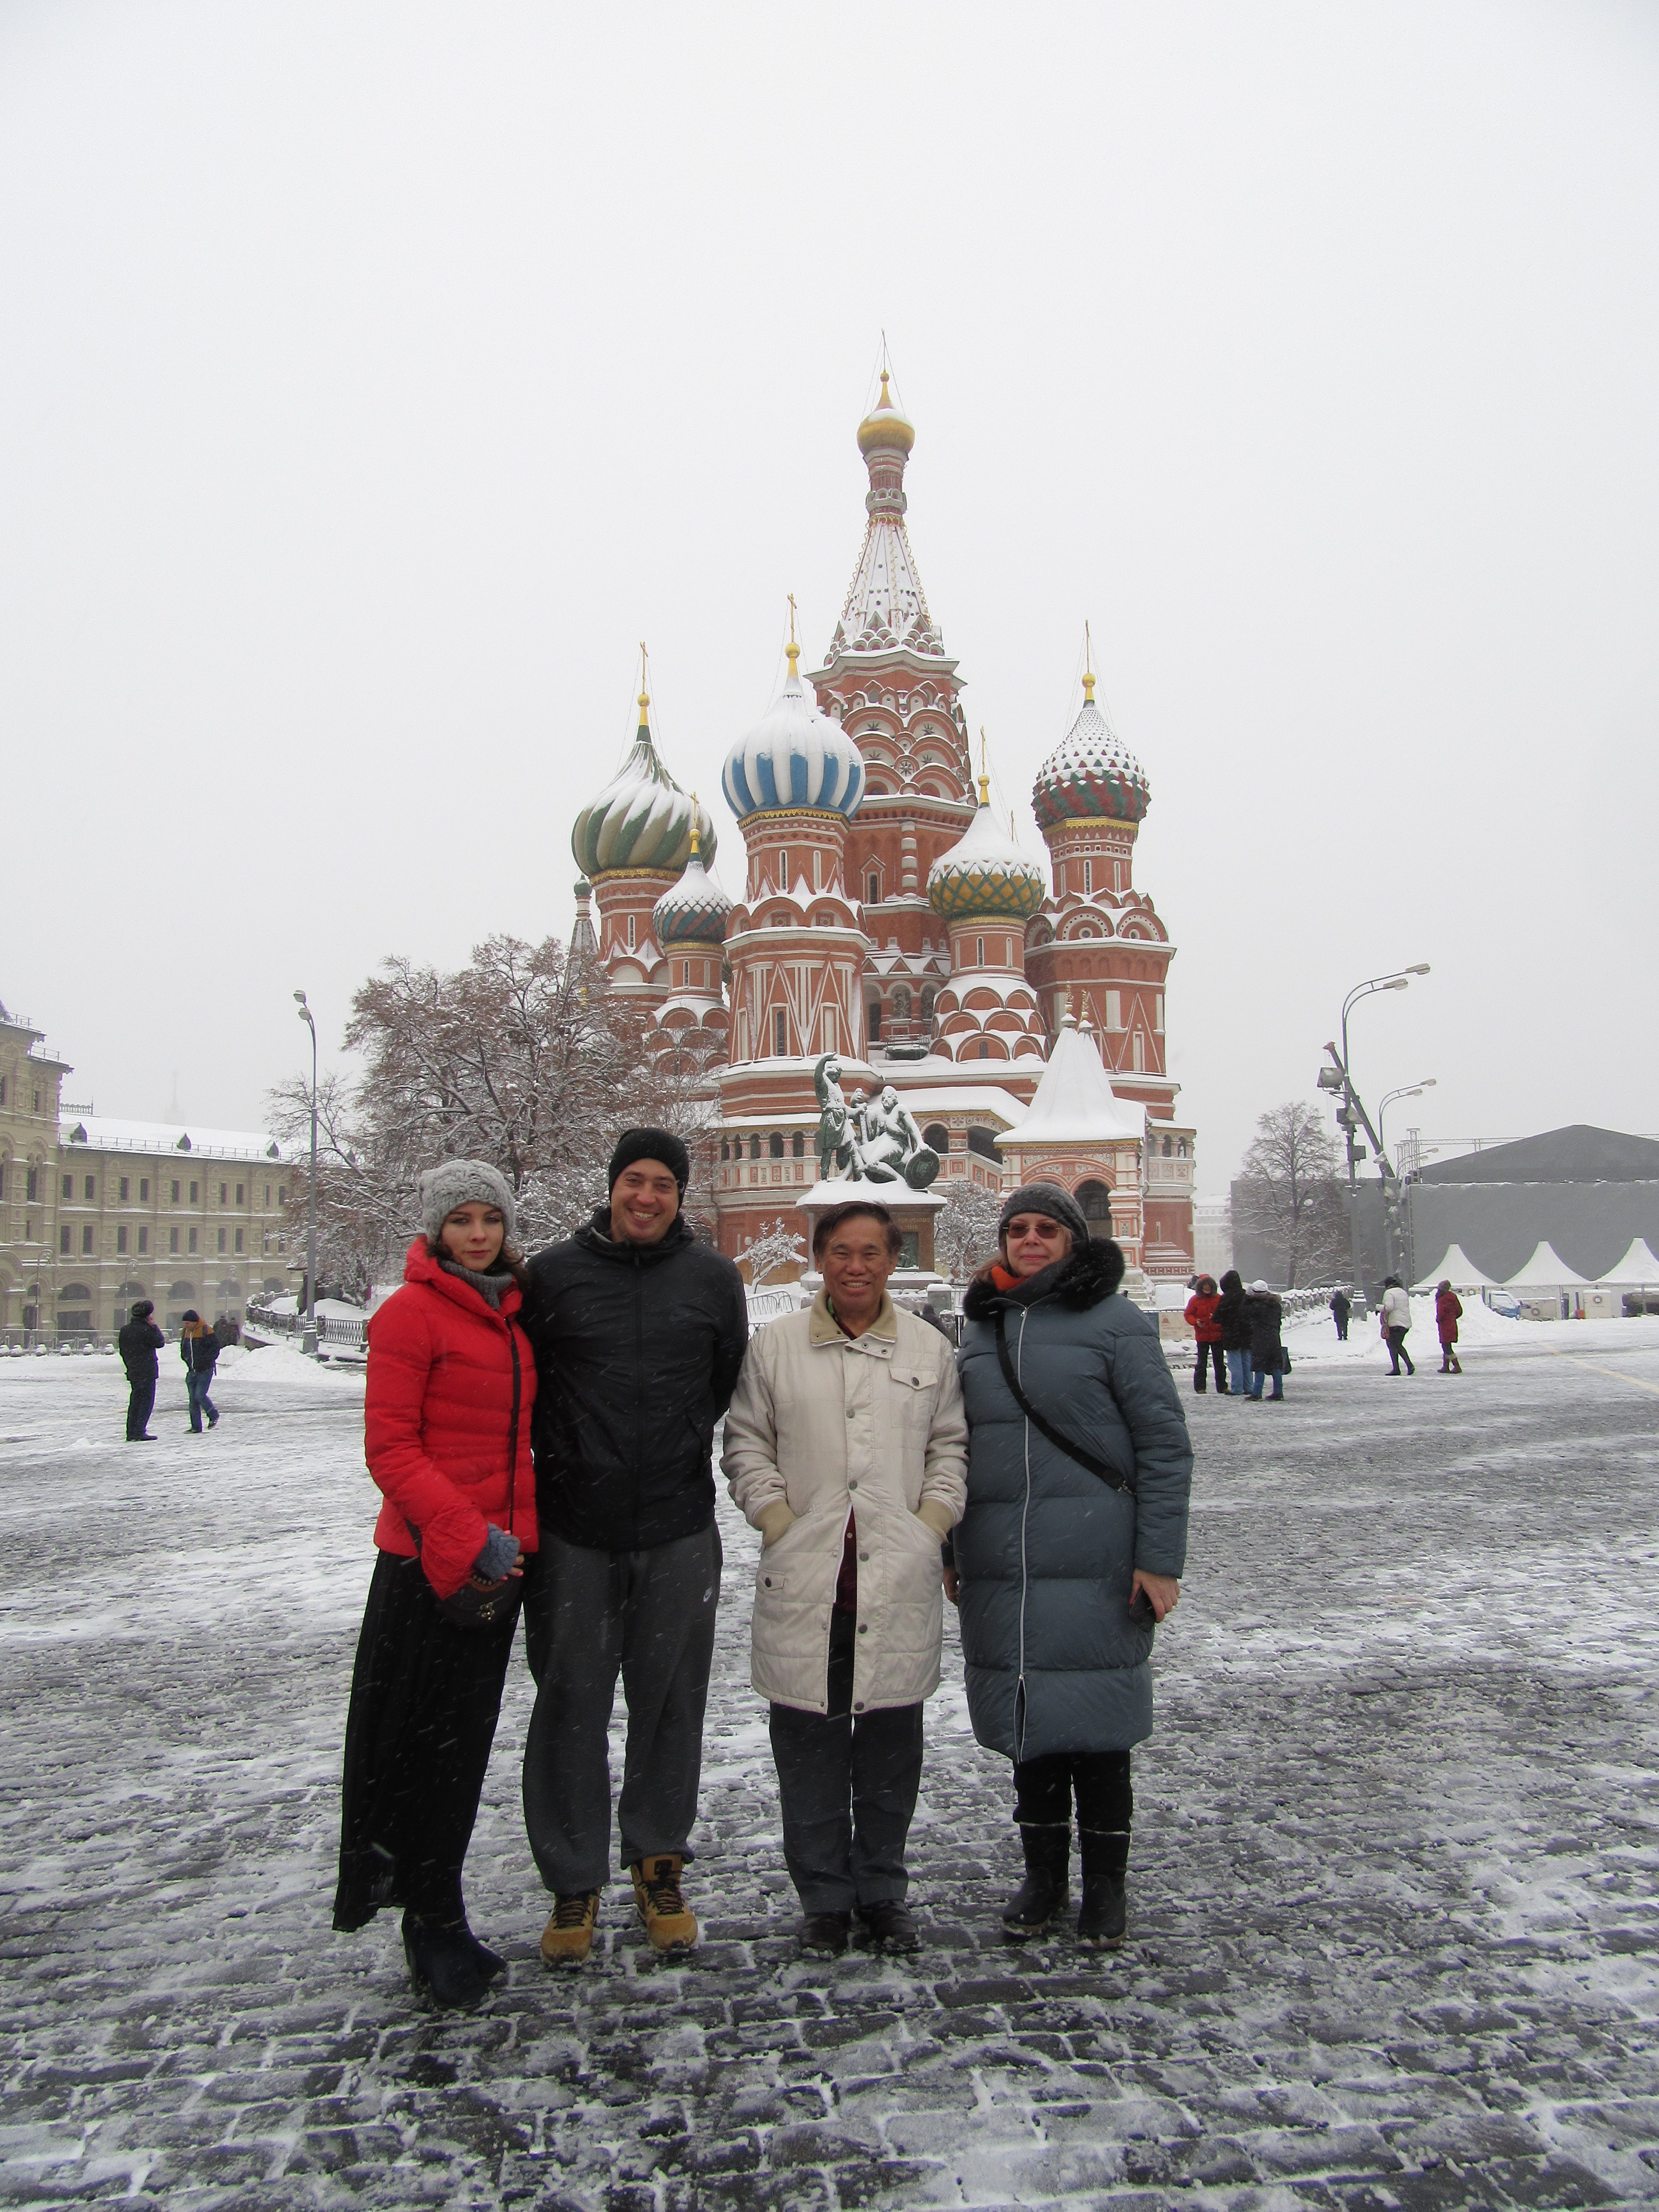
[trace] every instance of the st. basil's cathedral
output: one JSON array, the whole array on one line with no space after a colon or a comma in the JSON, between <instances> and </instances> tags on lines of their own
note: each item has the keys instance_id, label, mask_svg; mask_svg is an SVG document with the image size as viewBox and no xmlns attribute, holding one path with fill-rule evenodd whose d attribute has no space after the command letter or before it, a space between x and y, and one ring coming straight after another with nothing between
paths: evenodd
<instances>
[{"instance_id":1,"label":"st. basil's cathedral","mask_svg":"<svg viewBox=\"0 0 1659 2212\"><path fill-rule=\"evenodd\" d=\"M620 770L576 818L577 941L592 946L613 989L648 1012L659 1044L699 1071L715 1106L714 1196L720 1249L738 1255L817 1183L815 1064L835 1054L848 1094L893 1087L940 1161L937 1193L964 1176L992 1190L1042 1177L1074 1191L1086 1217L1121 1244L1133 1276L1183 1279L1192 1271L1194 1131L1179 1122L1166 1060L1165 982L1173 948L1151 899L1133 885L1134 842L1151 797L1146 775L1095 703L1090 672L1082 712L1037 773L1031 804L1050 859L1046 872L994 815L982 775L977 798L957 670L930 613L905 524L904 472L916 433L892 401L884 372L879 401L856 434L869 477L864 546L823 665L803 677L792 637L787 680L768 715L731 748L721 781L747 854L743 895L730 902L710 874L718 840L708 808L681 790L656 750L643 692L635 744ZM931 1212L910 1230L909 1265L932 1267Z\"/></svg>"}]
</instances>

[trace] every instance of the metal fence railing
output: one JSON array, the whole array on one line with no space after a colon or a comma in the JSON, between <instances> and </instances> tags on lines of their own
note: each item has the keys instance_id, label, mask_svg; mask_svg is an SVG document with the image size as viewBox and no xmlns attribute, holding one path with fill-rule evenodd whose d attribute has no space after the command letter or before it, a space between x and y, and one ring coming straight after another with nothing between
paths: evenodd
<instances>
[{"instance_id":1,"label":"metal fence railing","mask_svg":"<svg viewBox=\"0 0 1659 2212\"><path fill-rule=\"evenodd\" d=\"M306 1331L306 1321L302 1313L276 1313L257 1300L249 1300L244 1333L267 1338L301 1339ZM337 1316L319 1316L316 1325L319 1344L367 1353L367 1316L361 1320Z\"/></svg>"}]
</instances>

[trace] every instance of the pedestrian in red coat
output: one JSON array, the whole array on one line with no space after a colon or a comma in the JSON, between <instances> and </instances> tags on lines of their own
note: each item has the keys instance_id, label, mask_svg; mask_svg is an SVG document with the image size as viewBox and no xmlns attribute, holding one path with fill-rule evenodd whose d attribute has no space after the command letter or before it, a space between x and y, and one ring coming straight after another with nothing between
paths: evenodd
<instances>
[{"instance_id":1,"label":"pedestrian in red coat","mask_svg":"<svg viewBox=\"0 0 1659 2212\"><path fill-rule=\"evenodd\" d=\"M410 1246L404 1285L370 1319L364 1430L368 1470L385 1496L375 1532L377 1554L355 1666L345 1745L341 1856L333 1925L359 1929L383 1905L402 1905L404 1949L416 1985L441 2005L473 2005L505 1963L470 1933L460 1880L489 1760L516 1621L524 1556L538 1547L530 1425L536 1390L535 1361L520 1326L525 1273L513 1246L514 1200L504 1179L485 1163L447 1161L421 1178L425 1233Z\"/></svg>"},{"instance_id":2,"label":"pedestrian in red coat","mask_svg":"<svg viewBox=\"0 0 1659 2212\"><path fill-rule=\"evenodd\" d=\"M1458 1340L1458 1323L1463 1310L1449 1279L1437 1285L1436 1298L1437 1325L1443 1352L1442 1372L1462 1373L1455 1347Z\"/></svg>"},{"instance_id":3,"label":"pedestrian in red coat","mask_svg":"<svg viewBox=\"0 0 1659 2212\"><path fill-rule=\"evenodd\" d=\"M1215 1279L1208 1274L1201 1274L1193 1282L1193 1292L1185 1309L1185 1319L1194 1331L1197 1346L1193 1387L1198 1395L1206 1394L1209 1366L1213 1362L1218 1395L1230 1395L1221 1326L1212 1318L1221 1298Z\"/></svg>"}]
</instances>

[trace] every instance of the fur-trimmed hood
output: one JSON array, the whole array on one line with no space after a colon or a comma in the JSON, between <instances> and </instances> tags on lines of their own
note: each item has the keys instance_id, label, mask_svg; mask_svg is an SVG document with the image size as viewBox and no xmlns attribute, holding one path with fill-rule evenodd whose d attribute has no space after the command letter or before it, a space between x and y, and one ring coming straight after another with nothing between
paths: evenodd
<instances>
[{"instance_id":1,"label":"fur-trimmed hood","mask_svg":"<svg viewBox=\"0 0 1659 2212\"><path fill-rule=\"evenodd\" d=\"M989 1320L1000 1305L1018 1306L1032 1304L1052 1297L1073 1309L1091 1308L1118 1290L1126 1271L1121 1249L1111 1239L1093 1238L1052 1266L1005 1292L987 1275L974 1279L963 1299L963 1312L969 1320Z\"/></svg>"}]
</instances>

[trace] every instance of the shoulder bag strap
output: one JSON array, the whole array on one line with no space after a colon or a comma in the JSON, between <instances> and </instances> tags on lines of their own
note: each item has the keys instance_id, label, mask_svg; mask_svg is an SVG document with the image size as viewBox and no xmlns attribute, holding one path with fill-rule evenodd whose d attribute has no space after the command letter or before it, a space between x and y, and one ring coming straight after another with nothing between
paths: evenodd
<instances>
[{"instance_id":1,"label":"shoulder bag strap","mask_svg":"<svg viewBox=\"0 0 1659 2212\"><path fill-rule=\"evenodd\" d=\"M1006 1342L1006 1308L998 1307L995 1322L995 1338L998 1358L1004 1380L1024 1414L1046 1439L1114 1490L1127 1491L1130 1487L1117 1471L1054 1429L1025 1395L1018 1378ZM1108 1376L1107 1386L1121 1418L1121 1407Z\"/></svg>"},{"instance_id":2,"label":"shoulder bag strap","mask_svg":"<svg viewBox=\"0 0 1659 2212\"><path fill-rule=\"evenodd\" d=\"M521 1366L515 1326L512 1316L507 1316L507 1327L513 1365L513 1389L509 1434L509 1461L508 1532L514 1533L516 1498L516 1468L521 1396Z\"/></svg>"}]
</instances>

